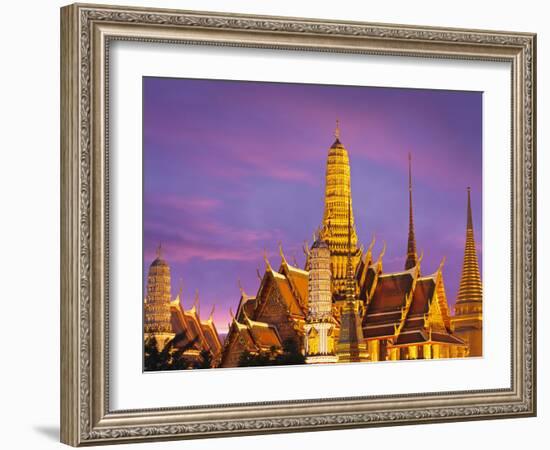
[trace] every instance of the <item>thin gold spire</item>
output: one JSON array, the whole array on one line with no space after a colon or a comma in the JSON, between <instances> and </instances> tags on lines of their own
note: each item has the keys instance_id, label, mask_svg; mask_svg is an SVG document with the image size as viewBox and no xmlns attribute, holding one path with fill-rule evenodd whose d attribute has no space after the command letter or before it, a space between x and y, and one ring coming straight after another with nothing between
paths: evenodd
<instances>
[{"instance_id":1,"label":"thin gold spire","mask_svg":"<svg viewBox=\"0 0 550 450\"><path fill-rule=\"evenodd\" d=\"M408 233L407 252L407 256L405 266L405 270L408 270L416 266L418 261L414 228L413 210L412 189L412 161L411 154L409 151L408 156L408 180L409 202L409 228Z\"/></svg>"},{"instance_id":2,"label":"thin gold spire","mask_svg":"<svg viewBox=\"0 0 550 450\"><path fill-rule=\"evenodd\" d=\"M339 139L340 137L340 123L339 119L336 119L336 125L335 132L334 134L336 139Z\"/></svg>"},{"instance_id":3,"label":"thin gold spire","mask_svg":"<svg viewBox=\"0 0 550 450\"><path fill-rule=\"evenodd\" d=\"M467 187L467 198L468 196L467 205L467 229L472 229L473 231L473 224L471 208L471 187Z\"/></svg>"},{"instance_id":4,"label":"thin gold spire","mask_svg":"<svg viewBox=\"0 0 550 450\"><path fill-rule=\"evenodd\" d=\"M157 247L156 252L157 258L159 258L159 260L162 256L162 245L159 241L159 243Z\"/></svg>"}]
</instances>

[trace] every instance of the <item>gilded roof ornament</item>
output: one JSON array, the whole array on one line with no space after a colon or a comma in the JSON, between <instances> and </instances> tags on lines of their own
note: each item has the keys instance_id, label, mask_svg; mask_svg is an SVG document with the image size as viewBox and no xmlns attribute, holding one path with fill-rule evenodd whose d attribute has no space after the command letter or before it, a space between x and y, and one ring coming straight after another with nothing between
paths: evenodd
<instances>
[{"instance_id":1,"label":"gilded roof ornament","mask_svg":"<svg viewBox=\"0 0 550 450\"><path fill-rule=\"evenodd\" d=\"M268 259L267 252L267 251L264 247L263 255L264 261L268 270L272 270L271 264L270 263Z\"/></svg>"},{"instance_id":2,"label":"gilded roof ornament","mask_svg":"<svg viewBox=\"0 0 550 450\"><path fill-rule=\"evenodd\" d=\"M197 314L200 318L200 299L198 287L195 291L195 296L193 305L192 309L194 309L197 313Z\"/></svg>"},{"instance_id":3,"label":"gilded roof ornament","mask_svg":"<svg viewBox=\"0 0 550 450\"><path fill-rule=\"evenodd\" d=\"M286 258L285 258L283 250L282 243L283 242L279 241L278 244L279 253L281 258L281 260L283 264L287 264Z\"/></svg>"},{"instance_id":4,"label":"gilded roof ornament","mask_svg":"<svg viewBox=\"0 0 550 450\"><path fill-rule=\"evenodd\" d=\"M211 310L208 321L213 321L213 317L215 309L216 304L214 303Z\"/></svg>"},{"instance_id":5,"label":"gilded roof ornament","mask_svg":"<svg viewBox=\"0 0 550 450\"><path fill-rule=\"evenodd\" d=\"M237 280L238 287L242 297L247 297L247 296L246 292L245 292L240 279Z\"/></svg>"}]
</instances>

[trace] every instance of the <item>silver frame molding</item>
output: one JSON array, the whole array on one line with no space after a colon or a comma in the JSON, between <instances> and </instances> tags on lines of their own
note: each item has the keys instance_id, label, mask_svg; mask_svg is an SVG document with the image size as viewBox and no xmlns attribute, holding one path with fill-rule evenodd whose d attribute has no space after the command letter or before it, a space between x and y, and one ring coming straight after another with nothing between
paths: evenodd
<instances>
[{"instance_id":1,"label":"silver frame molding","mask_svg":"<svg viewBox=\"0 0 550 450\"><path fill-rule=\"evenodd\" d=\"M179 439L437 422L535 416L536 412L536 154L535 108L536 104L536 35L528 33L440 28L202 12L76 4L61 8L61 441L74 446L168 439ZM512 268L512 324L511 385L509 389L412 394L380 397L360 397L148 410L114 411L109 409L108 384L108 210L108 70L109 44L114 40L123 40L369 54L400 55L429 58L508 61L512 68L512 184Z\"/></svg>"}]
</instances>

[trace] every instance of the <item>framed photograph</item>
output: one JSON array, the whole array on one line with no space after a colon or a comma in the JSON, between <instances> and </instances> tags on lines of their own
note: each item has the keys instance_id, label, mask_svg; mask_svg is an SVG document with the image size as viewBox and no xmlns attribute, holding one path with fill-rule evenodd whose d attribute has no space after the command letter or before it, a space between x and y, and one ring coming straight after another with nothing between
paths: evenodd
<instances>
[{"instance_id":1,"label":"framed photograph","mask_svg":"<svg viewBox=\"0 0 550 450\"><path fill-rule=\"evenodd\" d=\"M61 9L61 234L61 357L61 441L74 446L100 444L531 416L536 415L535 280L536 227L535 144L536 35L529 33L457 29L75 4Z\"/></svg>"}]
</instances>

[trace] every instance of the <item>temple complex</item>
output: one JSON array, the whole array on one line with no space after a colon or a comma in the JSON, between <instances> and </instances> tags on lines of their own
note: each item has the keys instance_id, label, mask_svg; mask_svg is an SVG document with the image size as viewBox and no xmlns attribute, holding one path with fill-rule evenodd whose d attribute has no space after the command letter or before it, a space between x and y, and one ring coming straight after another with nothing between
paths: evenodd
<instances>
[{"instance_id":1,"label":"temple complex","mask_svg":"<svg viewBox=\"0 0 550 450\"><path fill-rule=\"evenodd\" d=\"M170 275L168 265L159 257L152 263L149 273L145 306L145 335L156 333L165 339L184 330L193 344L189 357L206 350L213 354L216 367L235 367L242 365L243 355L263 357L270 361L290 348L301 354L306 364L417 359L430 359L481 356L482 310L482 290L474 238L469 189L468 196L466 242L461 283L453 317L450 312L443 275L445 257L435 270L426 274L421 270L422 256L417 254L413 209L412 161L408 156L408 231L404 270L400 272L384 272L383 265L386 243L379 255L373 255L374 238L366 251L358 243L353 212L349 156L340 139L340 128L337 122L334 142L328 150L322 222L311 246L305 246L306 260L303 268L288 262L279 244L281 263L275 268L264 254L265 269L259 276L259 286L254 296L247 295L240 287L241 294L234 313L231 308L227 335L222 345L212 319L200 320L198 298L189 310L184 310L180 295L172 301L170 297Z\"/></svg>"}]
</instances>

